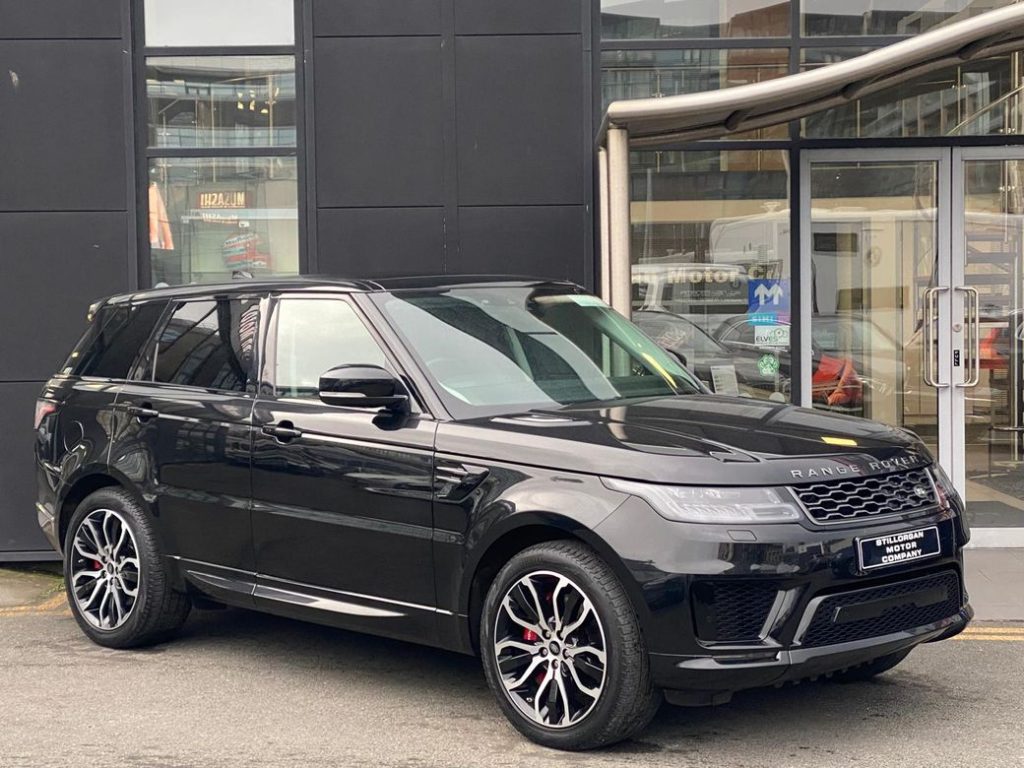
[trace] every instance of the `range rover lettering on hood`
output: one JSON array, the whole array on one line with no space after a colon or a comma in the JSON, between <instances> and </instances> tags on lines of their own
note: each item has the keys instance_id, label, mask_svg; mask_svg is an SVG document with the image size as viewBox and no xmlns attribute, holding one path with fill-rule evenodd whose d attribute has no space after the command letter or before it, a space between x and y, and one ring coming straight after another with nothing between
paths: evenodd
<instances>
[{"instance_id":1,"label":"range rover lettering on hood","mask_svg":"<svg viewBox=\"0 0 1024 768\"><path fill-rule=\"evenodd\" d=\"M921 455L908 453L907 455L881 459L872 458L859 461L855 460L851 457L845 457L829 465L795 469L790 470L791 477L798 480L840 477L851 475L865 475L880 474L923 466L928 463Z\"/></svg>"}]
</instances>

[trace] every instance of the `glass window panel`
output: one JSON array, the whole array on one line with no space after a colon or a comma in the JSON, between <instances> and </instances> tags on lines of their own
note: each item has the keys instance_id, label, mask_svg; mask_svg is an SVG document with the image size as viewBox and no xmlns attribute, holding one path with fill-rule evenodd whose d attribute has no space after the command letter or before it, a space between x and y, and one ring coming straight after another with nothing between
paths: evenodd
<instances>
[{"instance_id":1,"label":"glass window panel","mask_svg":"<svg viewBox=\"0 0 1024 768\"><path fill-rule=\"evenodd\" d=\"M160 333L157 345L154 381L229 391L246 391L252 371L254 345L258 326L258 299L218 299L217 300L188 302L178 307Z\"/></svg>"},{"instance_id":2,"label":"glass window panel","mask_svg":"<svg viewBox=\"0 0 1024 768\"><path fill-rule=\"evenodd\" d=\"M323 299L286 299L279 304L275 369L275 392L280 397L318 398L320 376L328 370L343 365L386 365L385 357L379 346L350 305L343 301Z\"/></svg>"},{"instance_id":3,"label":"glass window panel","mask_svg":"<svg viewBox=\"0 0 1024 768\"><path fill-rule=\"evenodd\" d=\"M296 274L298 269L297 165L295 157L238 157L234 158L151 158L149 167L148 222L153 284L177 284L226 280L233 277Z\"/></svg>"},{"instance_id":4,"label":"glass window panel","mask_svg":"<svg viewBox=\"0 0 1024 768\"><path fill-rule=\"evenodd\" d=\"M789 51L785 49L688 49L684 50L610 50L602 52L602 98L604 107L616 100L667 96L706 91L761 82L787 75ZM764 129L735 135L729 138L788 139L788 125L779 125Z\"/></svg>"},{"instance_id":5,"label":"glass window panel","mask_svg":"<svg viewBox=\"0 0 1024 768\"><path fill-rule=\"evenodd\" d=\"M296 146L295 82L295 61L293 56L200 56L196 57L147 57L147 83L148 139L150 147L213 147Z\"/></svg>"},{"instance_id":6,"label":"glass window panel","mask_svg":"<svg viewBox=\"0 0 1024 768\"><path fill-rule=\"evenodd\" d=\"M835 36L880 35L913 35L947 23L955 22L1009 3L1014 0L802 0L801 22L803 33L808 36L826 35Z\"/></svg>"},{"instance_id":7,"label":"glass window panel","mask_svg":"<svg viewBox=\"0 0 1024 768\"><path fill-rule=\"evenodd\" d=\"M132 365L154 328L166 306L166 302L151 302L140 305L108 307L103 309L69 358L65 371L75 375L119 379L125 379Z\"/></svg>"},{"instance_id":8,"label":"glass window panel","mask_svg":"<svg viewBox=\"0 0 1024 768\"><path fill-rule=\"evenodd\" d=\"M231 46L292 45L294 41L294 0L144 0L146 47L191 46Z\"/></svg>"},{"instance_id":9,"label":"glass window panel","mask_svg":"<svg viewBox=\"0 0 1024 768\"><path fill-rule=\"evenodd\" d=\"M721 38L790 36L790 3L785 0L602 0L602 39L707 38Z\"/></svg>"},{"instance_id":10,"label":"glass window panel","mask_svg":"<svg viewBox=\"0 0 1024 768\"><path fill-rule=\"evenodd\" d=\"M647 151L631 153L631 237L633 320L663 346L684 359L689 367L715 391L788 402L791 393L790 318L790 239L789 180L785 152L778 150L730 150L726 151Z\"/></svg>"},{"instance_id":11,"label":"glass window panel","mask_svg":"<svg viewBox=\"0 0 1024 768\"><path fill-rule=\"evenodd\" d=\"M925 383L933 350L926 347L927 290L936 284L938 225L937 213L938 167L934 161L905 162L833 162L812 164L810 178L811 301L813 309L810 331L813 351L812 392L814 407L835 410L915 430L934 448L936 444L937 391Z\"/></svg>"},{"instance_id":12,"label":"glass window panel","mask_svg":"<svg viewBox=\"0 0 1024 768\"><path fill-rule=\"evenodd\" d=\"M818 138L831 137L854 138L972 135L1018 135L1024 132L1024 105L1021 98L1021 53L1014 53L940 70L836 108L812 115L804 119L802 129L805 136ZM804 69L810 69L854 57L870 49L807 49L802 52Z\"/></svg>"}]
</instances>

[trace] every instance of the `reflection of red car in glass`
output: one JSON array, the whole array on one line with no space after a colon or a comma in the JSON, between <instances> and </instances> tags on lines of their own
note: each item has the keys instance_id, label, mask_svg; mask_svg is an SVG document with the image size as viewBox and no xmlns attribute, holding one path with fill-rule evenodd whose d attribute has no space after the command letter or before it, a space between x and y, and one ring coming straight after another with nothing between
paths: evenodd
<instances>
[{"instance_id":1,"label":"reflection of red car in glass","mask_svg":"<svg viewBox=\"0 0 1024 768\"><path fill-rule=\"evenodd\" d=\"M719 329L719 338L712 337L689 318L664 311L642 310L633 312L632 320L660 345L676 355L710 387L712 380L711 368L716 365L730 364L734 367L741 393L766 398L777 392L788 400L790 389L791 357L788 348L764 348L754 343L753 326L745 315L729 318ZM863 383L850 359L825 353L815 344L813 354L812 399L815 404L850 413L860 413L863 406ZM779 363L778 375L760 371L759 360L768 353L776 354Z\"/></svg>"},{"instance_id":2,"label":"reflection of red car in glass","mask_svg":"<svg viewBox=\"0 0 1024 768\"><path fill-rule=\"evenodd\" d=\"M859 414L863 408L864 396L864 385L853 360L849 357L826 353L816 341L812 339L812 400L815 404ZM715 334L718 341L730 349L736 351L749 351L762 355L765 350L754 343L754 326L759 323L748 316L737 316L722 323ZM780 362L785 369L789 369L790 352L787 347L779 353ZM789 323L778 323L787 327Z\"/></svg>"},{"instance_id":3,"label":"reflection of red car in glass","mask_svg":"<svg viewBox=\"0 0 1024 768\"><path fill-rule=\"evenodd\" d=\"M981 337L979 346L980 368L992 371L1007 370L1016 347L1018 356L1024 337L1024 310L1016 309L1001 316L983 317L981 321Z\"/></svg>"},{"instance_id":4,"label":"reflection of red car in glass","mask_svg":"<svg viewBox=\"0 0 1024 768\"><path fill-rule=\"evenodd\" d=\"M812 374L812 399L816 402L822 402L831 407L843 406L860 407L863 402L863 385L850 359L833 357L824 354L815 357L816 366Z\"/></svg>"}]
</instances>

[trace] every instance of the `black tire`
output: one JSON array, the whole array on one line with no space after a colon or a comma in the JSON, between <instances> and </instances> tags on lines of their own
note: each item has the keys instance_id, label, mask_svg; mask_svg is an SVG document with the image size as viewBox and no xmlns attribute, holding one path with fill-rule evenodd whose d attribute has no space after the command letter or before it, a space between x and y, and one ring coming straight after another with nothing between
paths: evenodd
<instances>
[{"instance_id":1,"label":"black tire","mask_svg":"<svg viewBox=\"0 0 1024 768\"><path fill-rule=\"evenodd\" d=\"M624 588L610 567L592 550L578 542L558 541L532 546L513 557L496 576L488 592L481 615L480 646L486 679L504 714L519 731L539 745L564 750L584 750L605 746L631 737L647 726L661 705L662 694L652 683L648 653L635 612ZM562 600L567 620L554 631L536 644L544 653L548 671L564 692L567 686L578 696L573 707L568 696L545 706L549 715L558 711L560 723L549 725L535 719L524 710L533 701L507 689L505 681L517 679L524 667L503 677L498 665L495 637L499 622L519 632L519 622L510 619L503 604L507 595L528 576L543 588L548 578L557 585L550 596L540 599L552 605ZM589 657L580 642L593 646L598 632L606 658L600 683L585 679L597 696L580 696L581 687L574 685L598 657ZM527 671L526 686L536 685L540 669L529 678L530 662L536 661L540 652L513 651ZM588 616L584 629L570 630L571 618L588 612L579 607L587 602L599 624L593 624ZM557 646L559 639L565 642L549 656L546 647ZM551 694L552 683L537 700ZM569 600L574 600L575 613L570 615ZM585 598L582 602L572 596L578 592ZM505 640L520 640L503 632ZM535 642L529 636L523 644Z\"/></svg>"},{"instance_id":2,"label":"black tire","mask_svg":"<svg viewBox=\"0 0 1024 768\"><path fill-rule=\"evenodd\" d=\"M71 518L64 543L65 586L69 605L77 622L85 634L98 645L113 648L130 648L150 645L167 638L180 628L189 614L191 603L187 596L172 589L166 564L160 552L152 522L140 503L128 492L119 488L105 488L95 492L82 501ZM87 545L76 550L75 541L80 532L89 541L95 541L95 530L107 520L111 521L112 530L119 532L126 527L129 534L121 552L137 562L137 568L132 565L131 587L136 591L133 597L123 590L127 576L122 581L118 599L124 602L131 599L131 606L123 608L118 602L117 623L109 621L107 626L101 626L114 610L94 615L95 599L91 604L86 602L105 568L118 569L115 560L125 560L121 556L91 560L83 556L83 551L91 551ZM82 597L76 597L74 583L76 575ZM112 573L107 581L116 585L116 576ZM91 530L82 531L88 519Z\"/></svg>"},{"instance_id":3,"label":"black tire","mask_svg":"<svg viewBox=\"0 0 1024 768\"><path fill-rule=\"evenodd\" d=\"M834 674L831 679L836 682L843 683L851 683L867 681L894 668L904 660L911 652L911 648L877 658L864 664Z\"/></svg>"}]
</instances>

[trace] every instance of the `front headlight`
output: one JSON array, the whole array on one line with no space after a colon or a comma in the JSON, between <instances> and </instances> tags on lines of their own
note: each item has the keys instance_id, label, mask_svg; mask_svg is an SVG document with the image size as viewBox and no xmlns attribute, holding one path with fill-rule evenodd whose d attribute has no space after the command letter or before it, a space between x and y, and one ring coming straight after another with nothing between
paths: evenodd
<instances>
[{"instance_id":1,"label":"front headlight","mask_svg":"<svg viewBox=\"0 0 1024 768\"><path fill-rule=\"evenodd\" d=\"M929 468L931 474L938 494L938 500L941 507L960 506L956 504L958 497L952 482L946 473L937 463L933 463Z\"/></svg>"},{"instance_id":2,"label":"front headlight","mask_svg":"<svg viewBox=\"0 0 1024 768\"><path fill-rule=\"evenodd\" d=\"M602 482L610 489L637 496L645 500L663 517L672 521L700 523L731 524L780 523L799 521L801 514L795 503L785 495L781 489L758 487L705 487L660 485L602 477Z\"/></svg>"}]
</instances>

